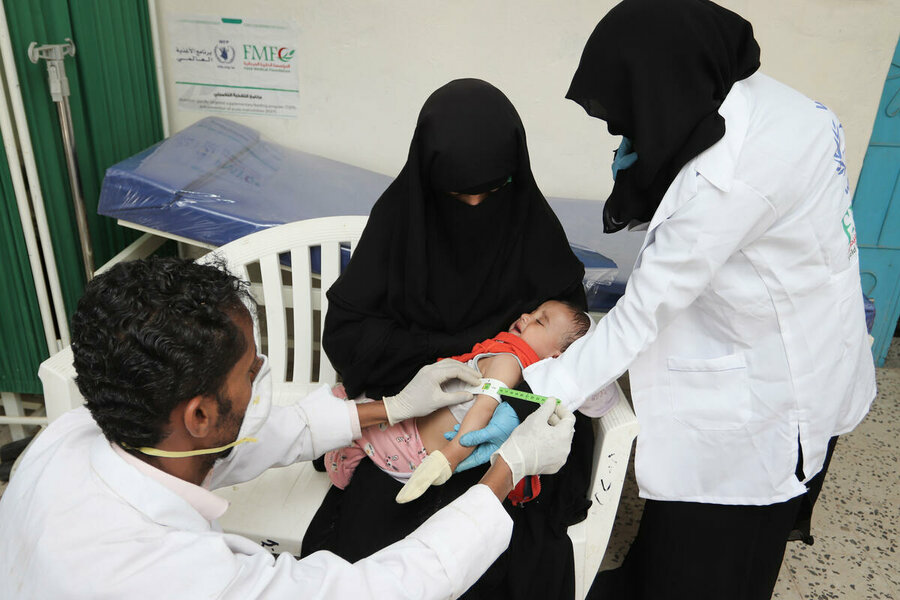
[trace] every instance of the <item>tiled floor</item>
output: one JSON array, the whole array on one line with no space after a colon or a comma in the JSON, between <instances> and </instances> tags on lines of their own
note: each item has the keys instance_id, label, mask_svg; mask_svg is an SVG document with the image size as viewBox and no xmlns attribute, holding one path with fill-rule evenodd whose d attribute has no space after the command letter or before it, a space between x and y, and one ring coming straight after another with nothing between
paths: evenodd
<instances>
[{"instance_id":1,"label":"tiled floor","mask_svg":"<svg viewBox=\"0 0 900 600\"><path fill-rule=\"evenodd\" d=\"M790 542L773 598L785 600L824 600L828 599L869 600L900 600L900 475L900 344L895 339L885 367L877 370L879 393L868 416L853 433L841 437L814 515L813 530L815 545L807 546L799 542ZM632 465L623 490L622 499L608 550L601 569L611 568L620 563L636 531L643 502L638 498ZM10 440L8 429L0 426L0 446ZM0 496L7 485L0 482Z\"/></svg>"},{"instance_id":2,"label":"tiled floor","mask_svg":"<svg viewBox=\"0 0 900 600\"><path fill-rule=\"evenodd\" d=\"M900 343L895 339L884 368L877 369L879 392L868 416L853 432L840 438L813 516L814 545L808 546L800 542L789 542L773 598L785 600L824 600L828 599L869 600L900 600ZM612 568L620 564L637 530L643 502L638 496L631 462L609 547L600 569Z\"/></svg>"}]
</instances>

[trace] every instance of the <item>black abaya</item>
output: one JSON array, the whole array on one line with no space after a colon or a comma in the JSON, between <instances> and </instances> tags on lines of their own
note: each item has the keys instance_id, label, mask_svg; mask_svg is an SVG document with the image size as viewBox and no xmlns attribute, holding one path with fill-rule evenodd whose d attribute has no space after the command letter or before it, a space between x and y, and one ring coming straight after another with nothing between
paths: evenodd
<instances>
[{"instance_id":1,"label":"black abaya","mask_svg":"<svg viewBox=\"0 0 900 600\"><path fill-rule=\"evenodd\" d=\"M504 506L513 521L513 532L509 547L462 597L467 600L526 600L534 598L545 600L570 600L574 595L574 558L566 527L584 519L590 503L586 499L590 477L594 438L591 420L576 412L576 431L569 460L556 475L541 477L541 493L536 499L516 507L505 501ZM381 471L372 461L364 460L358 466L349 485L342 491L333 486L310 525L303 542L302 557L319 550L329 550L352 562L363 558L408 535L429 517L477 483L487 469L487 465L455 474L443 486L433 486L415 501L402 506L393 500L402 485ZM515 407L522 417L536 406L523 401Z\"/></svg>"},{"instance_id":2,"label":"black abaya","mask_svg":"<svg viewBox=\"0 0 900 600\"><path fill-rule=\"evenodd\" d=\"M421 367L440 358L468 352L474 344L505 330L516 317L550 298L563 298L587 308L582 285L583 267L569 247L565 233L536 184L530 168L524 129L514 107L498 89L480 80L467 79L450 82L432 94L421 110L405 167L374 206L364 233L346 270L328 292L329 306L322 343L351 397L366 392L371 398L398 392ZM492 191L481 204L472 207L448 195L452 192Z\"/></svg>"},{"instance_id":3,"label":"black abaya","mask_svg":"<svg viewBox=\"0 0 900 600\"><path fill-rule=\"evenodd\" d=\"M442 357L463 354L475 344L506 329L516 316L550 298L565 299L584 309L583 267L571 251L561 226L538 188L531 172L522 124L510 101L486 81L456 80L434 92L422 108L405 167L374 207L367 226L347 270L330 290L323 345L351 397L363 392L373 398L399 391L420 367ZM585 518L594 435L589 419L579 416L569 462L556 476L543 476L541 496L520 508L506 507L514 522L511 546L467 593L464 598L571 598L574 593L574 564L566 526ZM402 485L364 459L344 492L332 487L309 528L303 542L303 555L325 548L352 562L405 537L435 512L476 484L487 466L456 474L443 485L433 487L413 503L398 506L393 499ZM449 193L490 193L479 206L467 206ZM523 416L531 406L516 408Z\"/></svg>"}]
</instances>

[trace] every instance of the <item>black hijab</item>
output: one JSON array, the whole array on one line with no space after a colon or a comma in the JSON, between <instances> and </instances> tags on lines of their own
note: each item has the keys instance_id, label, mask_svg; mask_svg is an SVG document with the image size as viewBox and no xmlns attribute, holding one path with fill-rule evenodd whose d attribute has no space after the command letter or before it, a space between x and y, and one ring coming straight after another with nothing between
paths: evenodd
<instances>
[{"instance_id":1,"label":"black hijab","mask_svg":"<svg viewBox=\"0 0 900 600\"><path fill-rule=\"evenodd\" d=\"M611 194L604 207L604 230L608 233L620 230L632 221L646 222L650 220L672 181L686 163L723 137L726 123L717 111L734 82L747 78L759 68L760 50L753 36L751 24L738 15L707 0L623 0L601 19L588 41L566 97L582 105L590 115L606 121L610 134L630 137L639 159L630 169L619 171Z\"/></svg>"},{"instance_id":2,"label":"black hijab","mask_svg":"<svg viewBox=\"0 0 900 600\"><path fill-rule=\"evenodd\" d=\"M514 107L501 91L479 79L460 79L441 87L428 98L420 113L405 167L373 207L365 230L349 266L328 292L329 306L323 338L324 349L342 377L350 396L366 391L371 397L398 391L420 367L437 359L471 350L472 345L505 329L516 316L549 298L567 298L584 308L583 266L573 254L561 226L537 186L531 171L523 126ZM477 207L465 204L449 194L491 192Z\"/></svg>"}]
</instances>

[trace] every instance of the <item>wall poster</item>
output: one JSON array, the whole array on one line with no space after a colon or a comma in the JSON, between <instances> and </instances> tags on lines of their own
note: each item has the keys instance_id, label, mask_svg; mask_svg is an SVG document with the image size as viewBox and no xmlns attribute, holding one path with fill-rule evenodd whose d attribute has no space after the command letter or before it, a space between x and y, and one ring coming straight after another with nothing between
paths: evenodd
<instances>
[{"instance_id":1,"label":"wall poster","mask_svg":"<svg viewBox=\"0 0 900 600\"><path fill-rule=\"evenodd\" d=\"M296 56L298 33L291 23L231 18L172 16L167 21L170 67L174 76L178 108L207 112L285 117L297 117L299 107L299 74Z\"/></svg>"}]
</instances>

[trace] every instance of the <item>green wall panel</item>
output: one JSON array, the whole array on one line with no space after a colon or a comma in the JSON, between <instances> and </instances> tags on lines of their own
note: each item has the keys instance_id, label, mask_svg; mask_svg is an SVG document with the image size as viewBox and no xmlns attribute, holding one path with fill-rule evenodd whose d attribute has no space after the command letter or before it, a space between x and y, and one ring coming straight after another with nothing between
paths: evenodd
<instances>
[{"instance_id":1,"label":"green wall panel","mask_svg":"<svg viewBox=\"0 0 900 600\"><path fill-rule=\"evenodd\" d=\"M35 40L38 44L61 43L71 37L76 47L76 55L66 59L66 70L71 92L70 101L82 185L94 253L95 266L100 266L137 237L138 233L118 227L113 220L96 215L99 191L106 168L162 139L162 134L147 4L144 0L6 0L5 5L35 156L66 307L66 315L71 315L83 290L83 268L56 108L49 95L45 63L32 64L27 56L28 45Z\"/></svg>"},{"instance_id":2,"label":"green wall panel","mask_svg":"<svg viewBox=\"0 0 900 600\"><path fill-rule=\"evenodd\" d=\"M27 49L32 40L41 45L74 40L77 54L65 61L71 92L70 101L81 179L96 266L102 265L140 234L117 226L115 221L95 214L104 172L111 165L163 139L147 4L145 0L5 0L4 4L33 148L67 315L71 316L84 287L84 273L56 107L49 94L45 61L33 65L27 57ZM0 390L24 393L41 393L36 369L48 353L6 160L0 156L0 268L2 272L0 303Z\"/></svg>"},{"instance_id":3,"label":"green wall panel","mask_svg":"<svg viewBox=\"0 0 900 600\"><path fill-rule=\"evenodd\" d=\"M40 363L48 354L32 274L6 155L0 148L0 275L0 364L0 390L19 393L41 393L41 387L37 377L37 370Z\"/></svg>"}]
</instances>

